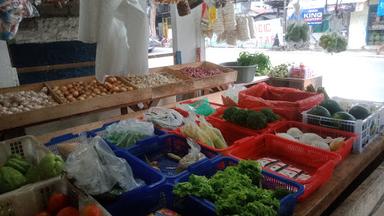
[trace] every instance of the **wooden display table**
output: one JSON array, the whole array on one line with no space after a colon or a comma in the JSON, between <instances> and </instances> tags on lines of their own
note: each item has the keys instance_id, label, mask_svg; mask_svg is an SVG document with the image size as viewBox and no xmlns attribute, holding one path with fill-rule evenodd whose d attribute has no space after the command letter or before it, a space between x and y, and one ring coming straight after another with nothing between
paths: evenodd
<instances>
[{"instance_id":1,"label":"wooden display table","mask_svg":"<svg viewBox=\"0 0 384 216\"><path fill-rule=\"evenodd\" d=\"M237 76L237 72L231 69L226 68L207 62L178 65L168 67L154 68L150 69L149 73L154 73L166 71L172 71L181 75L180 70L185 67L199 67L218 68L224 72L207 78L195 79L188 77L179 82L152 88L143 88L125 92L121 92L116 94L97 97L81 101L77 101L70 103L62 103L52 91L49 91L60 104L56 106L48 107L30 111L8 115L0 115L0 132L8 129L19 128L60 119L67 118L77 115L114 109L121 108L123 114L127 114L127 107L131 107L135 111L140 110L135 105L139 103L143 103L145 108L152 106L156 106L160 99L172 96L180 95L213 88L219 86L225 86L236 81ZM54 86L58 86L68 84L74 81L86 81L91 79L92 77L77 78L53 81L10 88L0 89L0 93L13 92L17 92L23 90L39 90L43 87L47 85L50 89Z\"/></svg>"},{"instance_id":2,"label":"wooden display table","mask_svg":"<svg viewBox=\"0 0 384 216\"><path fill-rule=\"evenodd\" d=\"M364 171L380 154L384 152L384 136L379 136L370 144L362 154L352 154L340 164L336 168L331 179L314 193L305 201L297 204L294 215L312 216L321 215L339 196L343 195L344 190L360 175L364 172ZM100 121L52 133L37 137L41 143L48 143L52 138L69 133L73 133L76 134L85 131L101 127L104 123L142 116L143 111L120 116L104 121ZM204 96L208 98L211 102L222 104L221 96L223 92L218 92L216 93ZM177 104L170 104L165 107L173 107Z\"/></svg>"},{"instance_id":3,"label":"wooden display table","mask_svg":"<svg viewBox=\"0 0 384 216\"><path fill-rule=\"evenodd\" d=\"M270 77L268 81L268 84L278 87L289 87L298 89L303 90L305 90L307 86L311 85L312 84L313 85L315 89L322 86L322 76L316 76L308 79L290 78L278 78Z\"/></svg>"}]
</instances>

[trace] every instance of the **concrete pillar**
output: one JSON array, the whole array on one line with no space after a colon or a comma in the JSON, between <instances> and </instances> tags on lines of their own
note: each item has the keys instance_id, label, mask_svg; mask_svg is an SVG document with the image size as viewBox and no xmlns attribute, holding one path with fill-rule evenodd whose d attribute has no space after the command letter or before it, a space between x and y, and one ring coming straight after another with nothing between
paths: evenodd
<instances>
[{"instance_id":1,"label":"concrete pillar","mask_svg":"<svg viewBox=\"0 0 384 216\"><path fill-rule=\"evenodd\" d=\"M201 61L205 60L205 53L204 38L202 37L200 25L201 17L201 6L194 8L189 15L181 17L178 14L177 10L176 5L171 5L171 18L172 26L173 46L173 50L175 54L177 50L181 52L181 63L189 63L196 62L196 52L197 48L200 48L200 59Z\"/></svg>"},{"instance_id":2,"label":"concrete pillar","mask_svg":"<svg viewBox=\"0 0 384 216\"><path fill-rule=\"evenodd\" d=\"M362 11L354 12L351 13L349 29L348 48L349 49L360 49L365 46L366 46L366 32L368 17L368 13L369 9L368 2L364 2L364 8Z\"/></svg>"}]
</instances>

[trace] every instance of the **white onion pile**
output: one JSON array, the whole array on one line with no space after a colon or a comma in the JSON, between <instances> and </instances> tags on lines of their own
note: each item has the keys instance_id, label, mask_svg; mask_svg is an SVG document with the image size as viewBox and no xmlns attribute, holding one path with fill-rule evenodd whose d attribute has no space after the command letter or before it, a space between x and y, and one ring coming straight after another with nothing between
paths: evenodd
<instances>
[{"instance_id":1,"label":"white onion pile","mask_svg":"<svg viewBox=\"0 0 384 216\"><path fill-rule=\"evenodd\" d=\"M26 91L12 92L0 94L0 115L14 114L39 109L46 107L58 105L51 96L48 95L48 90L45 86L39 92L31 91Z\"/></svg>"},{"instance_id":2,"label":"white onion pile","mask_svg":"<svg viewBox=\"0 0 384 216\"><path fill-rule=\"evenodd\" d=\"M130 75L126 78L131 84L136 86L139 88L147 88L156 87L168 84L175 83L182 81L183 80L174 75L170 73L166 72L162 72L160 73L153 73L145 75L139 76L141 75Z\"/></svg>"}]
</instances>

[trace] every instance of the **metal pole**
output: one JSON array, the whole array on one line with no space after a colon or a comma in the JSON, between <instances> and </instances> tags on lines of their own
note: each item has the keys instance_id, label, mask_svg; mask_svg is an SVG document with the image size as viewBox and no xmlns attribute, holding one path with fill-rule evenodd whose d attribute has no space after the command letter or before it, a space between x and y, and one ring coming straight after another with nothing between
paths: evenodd
<instances>
[{"instance_id":1,"label":"metal pole","mask_svg":"<svg viewBox=\"0 0 384 216\"><path fill-rule=\"evenodd\" d=\"M283 5L284 9L283 7L284 11L283 15L284 17L284 27L283 31L284 35L286 33L287 25L287 0L284 0L284 7Z\"/></svg>"}]
</instances>

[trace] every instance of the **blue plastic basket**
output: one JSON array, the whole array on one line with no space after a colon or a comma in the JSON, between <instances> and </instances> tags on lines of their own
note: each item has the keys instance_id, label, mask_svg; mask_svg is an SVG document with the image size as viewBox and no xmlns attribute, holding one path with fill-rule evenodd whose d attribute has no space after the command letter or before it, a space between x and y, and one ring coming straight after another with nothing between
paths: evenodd
<instances>
[{"instance_id":1,"label":"blue plastic basket","mask_svg":"<svg viewBox=\"0 0 384 216\"><path fill-rule=\"evenodd\" d=\"M304 186L292 181L270 173L262 171L263 179L263 183L262 181L263 188L270 189L287 189L292 192L292 193L280 200L279 216L287 216L292 215L297 201L298 197L303 194L304 190ZM232 158L226 157L220 157L213 160L208 161L193 168L192 172L197 175L205 176L209 177L214 175L217 171L225 169L225 167L234 165L238 163L238 161ZM198 198L193 196L186 198L196 203L197 203L205 208L210 210L209 215L216 215L215 206L213 203L205 199ZM187 173L182 176L175 181L176 183L188 181L189 177L192 173Z\"/></svg>"},{"instance_id":2,"label":"blue plastic basket","mask_svg":"<svg viewBox=\"0 0 384 216\"><path fill-rule=\"evenodd\" d=\"M133 203L139 202L144 199L153 191L157 191L159 187L165 184L165 178L160 174L149 167L142 161L138 160L132 155L129 152L117 150L118 151L114 151L117 156L126 160L131 167L135 177L144 181L147 185L132 190L124 193L111 202L106 203L101 201L100 203L113 215L127 215L127 211L123 214L122 209L126 209L128 204Z\"/></svg>"},{"instance_id":3,"label":"blue plastic basket","mask_svg":"<svg viewBox=\"0 0 384 216\"><path fill-rule=\"evenodd\" d=\"M146 216L160 209L165 208L172 210L184 216L208 216L212 215L210 210L192 200L185 199L183 200L175 200L172 191L174 187L170 184L162 184L162 185L151 190L136 197L126 198L122 204L116 205L112 208L108 209L110 213L114 216L124 216L128 215L141 216Z\"/></svg>"},{"instance_id":4,"label":"blue plastic basket","mask_svg":"<svg viewBox=\"0 0 384 216\"><path fill-rule=\"evenodd\" d=\"M151 161L157 161L160 170L153 168L152 169L159 173L163 175L167 178L168 182L174 182L174 180L187 172L186 170L179 173L177 172L176 168L179 163L175 160L170 158L165 154L172 153L180 156L184 156L188 153L189 147L185 138L175 135L166 135L146 142L142 142L127 149L132 154L136 156L138 161L146 162ZM217 156L218 154L205 148L201 147L201 151L207 158L199 161L189 166L187 170L191 169L196 166L208 160Z\"/></svg>"},{"instance_id":5,"label":"blue plastic basket","mask_svg":"<svg viewBox=\"0 0 384 216\"><path fill-rule=\"evenodd\" d=\"M136 144L152 142L157 139L158 136L163 136L167 134L168 133L155 127L154 134L156 135L148 137L147 137L135 143ZM107 127L111 125L119 122L120 121L117 121L113 122L105 124L101 127L90 131L90 132L92 135L93 136L99 135L99 136L103 137L105 133ZM122 150L127 148L119 147L105 139L104 139L110 146L113 150Z\"/></svg>"}]
</instances>

